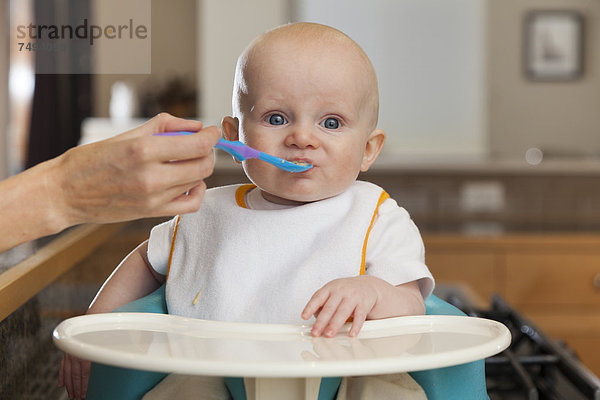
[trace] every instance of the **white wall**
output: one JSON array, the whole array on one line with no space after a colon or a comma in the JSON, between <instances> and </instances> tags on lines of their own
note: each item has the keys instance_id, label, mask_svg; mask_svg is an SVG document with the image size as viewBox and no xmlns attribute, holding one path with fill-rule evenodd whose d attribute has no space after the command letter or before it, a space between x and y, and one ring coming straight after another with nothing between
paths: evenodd
<instances>
[{"instance_id":1,"label":"white wall","mask_svg":"<svg viewBox=\"0 0 600 400\"><path fill-rule=\"evenodd\" d=\"M486 0L344 0L275 0L243 1L229 0L215 1L203 0L199 6L199 51L201 103L200 116L215 122L230 112L231 90L236 59L246 44L260 32L288 21L293 9L293 20L319 22L331 25L347 33L363 47L374 63L379 79L381 99L380 126L388 132L387 152L416 155L481 155L487 151L485 61L486 19Z\"/></svg>"},{"instance_id":2,"label":"white wall","mask_svg":"<svg viewBox=\"0 0 600 400\"><path fill-rule=\"evenodd\" d=\"M345 32L361 45L372 61L378 75L380 92L380 127L388 132L387 153L417 155L483 155L487 150L486 115L486 14L487 0L349 0L345 0L342 8L337 0L301 0L296 3L295 20L318 22L333 26Z\"/></svg>"},{"instance_id":3,"label":"white wall","mask_svg":"<svg viewBox=\"0 0 600 400\"><path fill-rule=\"evenodd\" d=\"M251 1L241 0L198 0L198 42L200 49L198 53L200 101L198 114L208 123L220 123L221 118L231 114L231 99L233 84L233 77L238 56L254 37L267 30L290 21L290 9L288 0L255 0Z\"/></svg>"}]
</instances>

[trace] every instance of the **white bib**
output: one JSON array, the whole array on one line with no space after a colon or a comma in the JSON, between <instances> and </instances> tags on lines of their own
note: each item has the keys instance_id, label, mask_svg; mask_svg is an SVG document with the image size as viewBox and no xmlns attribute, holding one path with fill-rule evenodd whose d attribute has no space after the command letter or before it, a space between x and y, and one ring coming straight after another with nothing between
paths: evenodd
<instances>
[{"instance_id":1,"label":"white bib","mask_svg":"<svg viewBox=\"0 0 600 400\"><path fill-rule=\"evenodd\" d=\"M364 267L364 257L369 230L380 202L387 196L380 187L360 180L343 193L332 198L282 210L253 210L244 208L243 197L248 185L235 185L212 189L206 192L201 208L198 212L181 216L175 235L173 252L169 267L166 294L169 313L195 318L244 322L277 323L303 323L300 314L314 292L334 279L359 275Z\"/></svg>"}]
</instances>

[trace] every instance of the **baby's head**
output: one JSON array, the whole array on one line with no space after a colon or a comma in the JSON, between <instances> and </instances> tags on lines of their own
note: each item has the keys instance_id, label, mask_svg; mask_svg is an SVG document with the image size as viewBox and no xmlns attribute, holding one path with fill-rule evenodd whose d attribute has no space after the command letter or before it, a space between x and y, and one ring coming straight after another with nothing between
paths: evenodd
<instances>
[{"instance_id":1,"label":"baby's head","mask_svg":"<svg viewBox=\"0 0 600 400\"><path fill-rule=\"evenodd\" d=\"M260 36L249 45L238 59L233 90L233 116L223 119L223 132L228 140L239 140L261 151L292 161L310 163L315 167L303 173L288 173L260 160L248 160L243 163L245 173L262 191L266 199L281 203L311 202L334 196L343 192L355 181L360 171L367 171L378 156L385 139L385 132L376 128L378 116L378 93L376 76L368 57L354 41L338 30L322 25L310 23L298 23L279 27Z\"/></svg>"}]
</instances>

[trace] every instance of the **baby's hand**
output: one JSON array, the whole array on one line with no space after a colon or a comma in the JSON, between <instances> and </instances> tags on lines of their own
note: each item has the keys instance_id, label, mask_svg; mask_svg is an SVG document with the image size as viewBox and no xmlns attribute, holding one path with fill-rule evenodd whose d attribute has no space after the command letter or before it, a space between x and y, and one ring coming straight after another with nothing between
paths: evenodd
<instances>
[{"instance_id":1,"label":"baby's hand","mask_svg":"<svg viewBox=\"0 0 600 400\"><path fill-rule=\"evenodd\" d=\"M83 360L69 354L65 354L60 364L59 379L59 387L66 387L70 399L85 399L90 374L91 362L89 361Z\"/></svg>"},{"instance_id":2,"label":"baby's hand","mask_svg":"<svg viewBox=\"0 0 600 400\"><path fill-rule=\"evenodd\" d=\"M350 278L343 278L331 281L325 285L315 293L305 307L302 313L302 318L306 320L315 315L316 321L311 331L312 336L320 336L333 337L348 319L353 316L352 326L349 332L349 336L357 336L370 312L377 303L379 296L378 290L371 280L376 278L365 276L358 276Z\"/></svg>"}]
</instances>

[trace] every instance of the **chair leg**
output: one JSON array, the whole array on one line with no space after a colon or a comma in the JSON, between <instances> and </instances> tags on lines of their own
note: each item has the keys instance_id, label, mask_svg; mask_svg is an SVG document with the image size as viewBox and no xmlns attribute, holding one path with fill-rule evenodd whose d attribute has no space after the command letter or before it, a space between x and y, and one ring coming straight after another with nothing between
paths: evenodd
<instances>
[{"instance_id":1,"label":"chair leg","mask_svg":"<svg viewBox=\"0 0 600 400\"><path fill-rule=\"evenodd\" d=\"M246 392L247 400L274 400L278 399L299 400L318 400L319 392L321 378L244 378L244 383Z\"/></svg>"}]
</instances>

